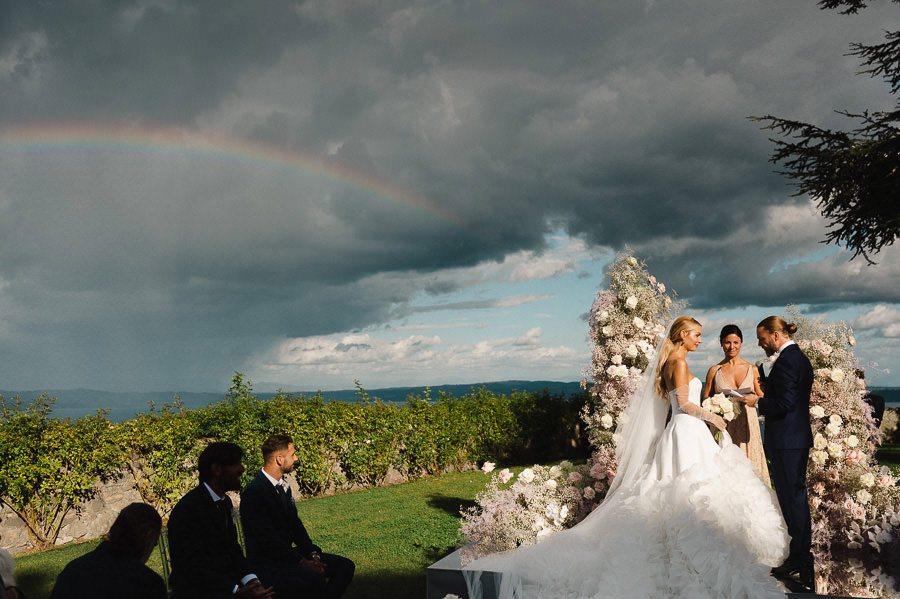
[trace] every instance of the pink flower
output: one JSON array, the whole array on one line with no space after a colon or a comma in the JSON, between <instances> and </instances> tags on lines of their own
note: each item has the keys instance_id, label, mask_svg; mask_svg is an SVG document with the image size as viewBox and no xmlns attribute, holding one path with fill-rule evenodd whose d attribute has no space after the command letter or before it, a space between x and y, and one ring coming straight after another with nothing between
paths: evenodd
<instances>
[{"instance_id":1,"label":"pink flower","mask_svg":"<svg viewBox=\"0 0 900 599\"><path fill-rule=\"evenodd\" d=\"M582 474L576 471L571 471L568 476L568 482L575 484L579 483L583 479Z\"/></svg>"},{"instance_id":2,"label":"pink flower","mask_svg":"<svg viewBox=\"0 0 900 599\"><path fill-rule=\"evenodd\" d=\"M823 482L819 481L813 485L813 490L816 494L820 495L824 492L825 488L825 486Z\"/></svg>"},{"instance_id":3,"label":"pink flower","mask_svg":"<svg viewBox=\"0 0 900 599\"><path fill-rule=\"evenodd\" d=\"M610 485L611 484L612 484L616 474L614 471L608 470L607 473L607 479Z\"/></svg>"},{"instance_id":4,"label":"pink flower","mask_svg":"<svg viewBox=\"0 0 900 599\"><path fill-rule=\"evenodd\" d=\"M481 469L484 473L489 473L493 471L495 467L495 463L487 461L485 461Z\"/></svg>"},{"instance_id":5,"label":"pink flower","mask_svg":"<svg viewBox=\"0 0 900 599\"><path fill-rule=\"evenodd\" d=\"M816 509L820 506L822 499L816 496L812 496L809 501L811 508Z\"/></svg>"},{"instance_id":6,"label":"pink flower","mask_svg":"<svg viewBox=\"0 0 900 599\"><path fill-rule=\"evenodd\" d=\"M605 483L599 481L594 484L594 488L596 492L601 493L605 491L606 487Z\"/></svg>"},{"instance_id":7,"label":"pink flower","mask_svg":"<svg viewBox=\"0 0 900 599\"><path fill-rule=\"evenodd\" d=\"M850 450L847 454L845 458L848 465L855 465L860 461L861 457L858 451L854 450Z\"/></svg>"},{"instance_id":8,"label":"pink flower","mask_svg":"<svg viewBox=\"0 0 900 599\"><path fill-rule=\"evenodd\" d=\"M599 463L595 463L591 468L590 472L590 476L595 479L600 480L606 477L606 471L604 466Z\"/></svg>"},{"instance_id":9,"label":"pink flower","mask_svg":"<svg viewBox=\"0 0 900 599\"><path fill-rule=\"evenodd\" d=\"M506 484L513 476L513 475L508 468L505 468L499 472L499 476L501 483Z\"/></svg>"},{"instance_id":10,"label":"pink flower","mask_svg":"<svg viewBox=\"0 0 900 599\"><path fill-rule=\"evenodd\" d=\"M831 482L835 482L839 480L840 477L839 473L835 470L827 470L825 473L826 478Z\"/></svg>"},{"instance_id":11,"label":"pink flower","mask_svg":"<svg viewBox=\"0 0 900 599\"><path fill-rule=\"evenodd\" d=\"M856 505L851 509L851 516L855 519L860 520L864 520L866 515L865 509L862 506Z\"/></svg>"},{"instance_id":12,"label":"pink flower","mask_svg":"<svg viewBox=\"0 0 900 599\"><path fill-rule=\"evenodd\" d=\"M886 488L892 486L894 483L892 476L888 474L883 474L877 479L877 483L879 487Z\"/></svg>"},{"instance_id":13,"label":"pink flower","mask_svg":"<svg viewBox=\"0 0 900 599\"><path fill-rule=\"evenodd\" d=\"M593 500L595 497L595 492L593 488L589 486L583 489L583 494L586 500Z\"/></svg>"}]
</instances>

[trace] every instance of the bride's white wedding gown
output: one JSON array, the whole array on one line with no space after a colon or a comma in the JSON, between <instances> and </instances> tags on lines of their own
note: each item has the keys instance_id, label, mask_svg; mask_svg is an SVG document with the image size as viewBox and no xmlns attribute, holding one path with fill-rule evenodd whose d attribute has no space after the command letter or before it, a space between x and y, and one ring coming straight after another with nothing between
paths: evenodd
<instances>
[{"instance_id":1,"label":"bride's white wedding gown","mask_svg":"<svg viewBox=\"0 0 900 599\"><path fill-rule=\"evenodd\" d=\"M533 599L643 598L728 599L785 597L768 570L787 557L789 538L773 492L762 484L743 452L726 437L717 445L704 421L681 410L674 390L668 394L673 416L656 442L653 458L643 465L635 483L619 489L577 527L551 535L536 545L479 559L466 566L470 597L482 596L478 571L503 572L498 598ZM702 383L694 377L689 384L688 400L699 407Z\"/></svg>"}]
</instances>

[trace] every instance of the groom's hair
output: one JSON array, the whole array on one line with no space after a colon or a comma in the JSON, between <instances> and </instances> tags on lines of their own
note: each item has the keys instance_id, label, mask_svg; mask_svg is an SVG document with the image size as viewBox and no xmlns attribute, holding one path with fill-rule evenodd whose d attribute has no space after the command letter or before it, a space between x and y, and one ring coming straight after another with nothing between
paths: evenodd
<instances>
[{"instance_id":1,"label":"groom's hair","mask_svg":"<svg viewBox=\"0 0 900 599\"><path fill-rule=\"evenodd\" d=\"M796 325L792 323L788 323L783 319L777 316L769 316L761 321L757 326L757 328L761 328L769 333L780 332L791 339L798 329Z\"/></svg>"}]
</instances>

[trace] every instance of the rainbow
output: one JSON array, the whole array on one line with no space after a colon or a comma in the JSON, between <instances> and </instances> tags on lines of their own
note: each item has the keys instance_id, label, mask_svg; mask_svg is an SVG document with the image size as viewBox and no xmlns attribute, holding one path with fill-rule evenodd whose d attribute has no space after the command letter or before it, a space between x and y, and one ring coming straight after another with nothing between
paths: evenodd
<instances>
[{"instance_id":1,"label":"rainbow","mask_svg":"<svg viewBox=\"0 0 900 599\"><path fill-rule=\"evenodd\" d=\"M128 126L123 127L95 124L60 124L56 123L8 127L0 130L0 156L13 154L46 155L65 153L105 153L185 157L237 165L245 167L293 171L331 180L379 197L388 201L405 205L459 227L464 226L458 217L422 196L381 178L346 165L335 159L245 138L211 135L185 128Z\"/></svg>"}]
</instances>

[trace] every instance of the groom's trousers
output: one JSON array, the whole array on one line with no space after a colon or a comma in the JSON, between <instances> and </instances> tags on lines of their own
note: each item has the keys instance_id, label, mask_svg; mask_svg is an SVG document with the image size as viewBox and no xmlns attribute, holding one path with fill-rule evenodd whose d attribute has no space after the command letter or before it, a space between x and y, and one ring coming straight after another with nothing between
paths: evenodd
<instances>
[{"instance_id":1,"label":"groom's trousers","mask_svg":"<svg viewBox=\"0 0 900 599\"><path fill-rule=\"evenodd\" d=\"M806 483L806 478L809 448L789 449L775 449L767 446L770 462L770 468L778 501L791 539L789 560L800 564L811 565L813 560L811 552L811 520Z\"/></svg>"}]
</instances>

